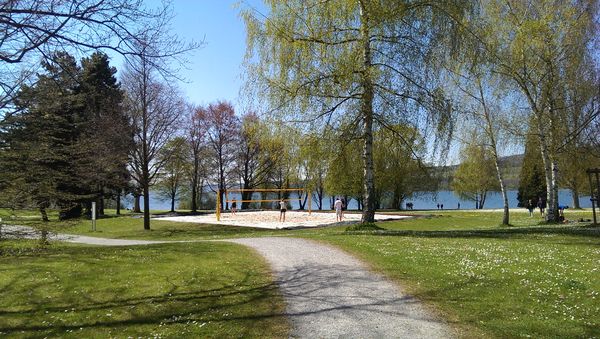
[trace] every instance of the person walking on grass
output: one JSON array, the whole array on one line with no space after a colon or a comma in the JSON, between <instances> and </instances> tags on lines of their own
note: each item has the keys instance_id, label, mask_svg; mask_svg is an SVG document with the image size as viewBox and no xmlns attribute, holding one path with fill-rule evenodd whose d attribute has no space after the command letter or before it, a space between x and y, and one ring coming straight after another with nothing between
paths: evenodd
<instances>
[{"instance_id":1,"label":"person walking on grass","mask_svg":"<svg viewBox=\"0 0 600 339\"><path fill-rule=\"evenodd\" d=\"M286 201L285 203L284 199L281 199L279 203L280 207L280 212L279 221L281 222L285 222L285 215L287 210Z\"/></svg>"},{"instance_id":2,"label":"person walking on grass","mask_svg":"<svg viewBox=\"0 0 600 339\"><path fill-rule=\"evenodd\" d=\"M543 217L544 215L544 211L546 207L546 202L540 197L538 198L537 207L539 208L541 216Z\"/></svg>"},{"instance_id":3,"label":"person walking on grass","mask_svg":"<svg viewBox=\"0 0 600 339\"><path fill-rule=\"evenodd\" d=\"M529 199L527 203L527 208L529 212L529 216L532 217L533 217L534 205L532 199Z\"/></svg>"},{"instance_id":4,"label":"person walking on grass","mask_svg":"<svg viewBox=\"0 0 600 339\"><path fill-rule=\"evenodd\" d=\"M343 204L342 200L338 197L335 202L334 204L334 208L336 213L336 222L341 222L343 218L343 214L342 207L343 209Z\"/></svg>"}]
</instances>

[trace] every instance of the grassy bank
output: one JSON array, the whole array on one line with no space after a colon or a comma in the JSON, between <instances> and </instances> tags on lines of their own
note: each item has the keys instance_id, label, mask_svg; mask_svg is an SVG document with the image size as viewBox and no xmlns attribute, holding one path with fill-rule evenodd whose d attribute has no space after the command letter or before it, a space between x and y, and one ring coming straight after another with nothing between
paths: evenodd
<instances>
[{"instance_id":1,"label":"grassy bank","mask_svg":"<svg viewBox=\"0 0 600 339\"><path fill-rule=\"evenodd\" d=\"M407 221L379 223L386 230L375 232L355 232L348 234L323 234L311 237L340 247L364 260L376 270L407 287L408 291L435 308L467 337L488 336L493 337L578 338L600 338L600 230L577 224L563 225L538 225L537 217L531 218L526 214L513 216L514 223L520 226L498 227L499 213L463 212L445 212L433 217L415 219ZM584 218L590 212L580 212Z\"/></svg>"},{"instance_id":2,"label":"grassy bank","mask_svg":"<svg viewBox=\"0 0 600 339\"><path fill-rule=\"evenodd\" d=\"M130 247L96 247L53 244L46 250L35 249L30 241L2 241L5 255L0 256L0 336L19 337L114 337L285 337L289 328L286 319L282 315L284 306L265 263L254 253L241 246L224 243L185 243Z\"/></svg>"}]
</instances>

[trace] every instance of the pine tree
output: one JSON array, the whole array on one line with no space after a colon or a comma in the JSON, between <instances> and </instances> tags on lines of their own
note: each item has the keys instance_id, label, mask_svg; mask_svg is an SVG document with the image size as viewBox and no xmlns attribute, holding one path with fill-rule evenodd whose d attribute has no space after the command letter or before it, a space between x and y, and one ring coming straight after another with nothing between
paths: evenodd
<instances>
[{"instance_id":1,"label":"pine tree","mask_svg":"<svg viewBox=\"0 0 600 339\"><path fill-rule=\"evenodd\" d=\"M81 60L82 69L80 95L84 103L86 123L85 132L80 143L79 151L88 154L87 161L79 172L82 178L93 192L98 203L99 215L104 214L104 199L118 197L122 191L127 190L130 179L127 167L129 151L133 143L131 127L122 105L123 93L115 76L117 70L109 65L108 55L97 52L88 57Z\"/></svg>"},{"instance_id":2,"label":"pine tree","mask_svg":"<svg viewBox=\"0 0 600 339\"><path fill-rule=\"evenodd\" d=\"M533 204L536 204L540 198L545 199L546 195L546 184L544 176L544 169L541 155L539 151L540 147L538 139L532 135L528 135L525 147L525 153L521 170L517 199L519 200L518 207L526 207L530 199Z\"/></svg>"},{"instance_id":3,"label":"pine tree","mask_svg":"<svg viewBox=\"0 0 600 339\"><path fill-rule=\"evenodd\" d=\"M12 193L26 197L29 202L38 208L44 221L48 220L46 209L54 205L61 207L61 215L81 212L80 202L89 198L89 192L78 179L77 170L80 166L81 159L78 150L78 141L84 127L83 105L78 96L78 85L80 70L75 59L67 53L61 52L54 55L50 61L42 63L46 73L41 75L34 86L24 86L16 98L16 105L20 111L9 119L5 132L6 150L3 155L6 168L4 174L11 178Z\"/></svg>"}]
</instances>

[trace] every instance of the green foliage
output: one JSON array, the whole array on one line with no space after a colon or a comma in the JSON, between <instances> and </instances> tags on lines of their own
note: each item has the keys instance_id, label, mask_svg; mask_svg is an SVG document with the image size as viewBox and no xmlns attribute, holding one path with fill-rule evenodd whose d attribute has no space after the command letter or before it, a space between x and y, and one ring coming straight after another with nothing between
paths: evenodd
<instances>
[{"instance_id":1,"label":"green foliage","mask_svg":"<svg viewBox=\"0 0 600 339\"><path fill-rule=\"evenodd\" d=\"M518 207L526 207L530 199L534 205L537 204L539 198L545 199L546 195L546 185L544 176L543 163L539 151L539 142L535 136L530 136L526 139L525 154L521 170L518 193L517 198L519 202Z\"/></svg>"},{"instance_id":2,"label":"green foliage","mask_svg":"<svg viewBox=\"0 0 600 339\"><path fill-rule=\"evenodd\" d=\"M434 182L431 171L422 161L425 155L425 142L418 130L408 125L400 124L392 126L387 126L375 132L373 153L375 174L377 178L375 183L378 206L382 208L400 209L403 202L412 197L419 191L424 191L432 186L425 183Z\"/></svg>"},{"instance_id":3,"label":"green foliage","mask_svg":"<svg viewBox=\"0 0 600 339\"><path fill-rule=\"evenodd\" d=\"M108 56L97 52L89 58L82 59L81 68L72 56L64 52L54 54L51 60L43 63L44 71L33 86L22 86L15 102L20 111L8 118L0 133L5 147L0 155L5 183L0 188L11 206L21 207L28 206L39 208L43 215L46 208L56 205L63 209L63 216L73 213L77 217L81 212L81 204L104 195L105 190L120 189L126 186L127 170L128 125L120 109L122 93L114 76L116 70L108 66Z\"/></svg>"},{"instance_id":4,"label":"green foliage","mask_svg":"<svg viewBox=\"0 0 600 339\"><path fill-rule=\"evenodd\" d=\"M294 0L285 2L271 1L266 2L268 17L259 16L252 10L242 11L248 33L247 68L249 96L264 99L274 111L294 120L309 122L320 132L331 127L338 130L348 128L354 132L348 138L360 141L364 154L357 164L362 164L364 219L372 221L375 207L375 184L373 163L372 140L375 125L414 122L413 128L421 127L418 122L426 121L433 125L436 139L448 139L453 129L452 104L446 97L435 71L445 61L458 55L462 25L458 23L470 11L471 3L463 1L446 1L441 4L412 6L410 2L386 1L352 1L344 0L313 2ZM357 180L343 185L346 192L356 193ZM342 170L328 177L338 178Z\"/></svg>"},{"instance_id":5,"label":"green foliage","mask_svg":"<svg viewBox=\"0 0 600 339\"><path fill-rule=\"evenodd\" d=\"M172 139L162 148L157 160L164 163L158 176L156 186L156 190L160 198L171 201L171 211L173 212L175 208L175 200L180 198L183 188L183 183L186 173L189 173L191 165L188 160L187 145L184 137L176 137Z\"/></svg>"},{"instance_id":6,"label":"green foliage","mask_svg":"<svg viewBox=\"0 0 600 339\"><path fill-rule=\"evenodd\" d=\"M359 142L355 141L346 143L342 141L338 141L329 146L331 149L331 157L327 169L327 173L325 179L325 189L331 196L338 195L360 197L363 192L363 179L361 163L361 147Z\"/></svg>"},{"instance_id":7,"label":"green foliage","mask_svg":"<svg viewBox=\"0 0 600 339\"><path fill-rule=\"evenodd\" d=\"M493 156L490 151L485 145L479 144L475 139L464 145L461 151L461 163L456 170L452 184L453 189L458 193L461 198L479 202L479 208L482 209L485 203L487 192L499 189L499 184Z\"/></svg>"}]
</instances>

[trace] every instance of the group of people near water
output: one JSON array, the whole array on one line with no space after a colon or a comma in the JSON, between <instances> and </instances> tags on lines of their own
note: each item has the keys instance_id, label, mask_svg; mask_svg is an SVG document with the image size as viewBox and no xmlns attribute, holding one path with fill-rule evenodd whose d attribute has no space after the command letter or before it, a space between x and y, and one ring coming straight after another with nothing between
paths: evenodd
<instances>
[{"instance_id":1,"label":"group of people near water","mask_svg":"<svg viewBox=\"0 0 600 339\"><path fill-rule=\"evenodd\" d=\"M532 199L529 199L526 206L529 212L529 216L533 218L535 208L537 207L539 209L541 217L545 216L545 211L547 207L547 203L546 200L541 197L538 197L538 200L536 204L534 204ZM569 208L569 206L559 204L558 207L559 217L559 221L563 221L565 220L564 215L564 210Z\"/></svg>"}]
</instances>

